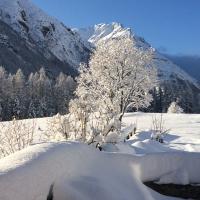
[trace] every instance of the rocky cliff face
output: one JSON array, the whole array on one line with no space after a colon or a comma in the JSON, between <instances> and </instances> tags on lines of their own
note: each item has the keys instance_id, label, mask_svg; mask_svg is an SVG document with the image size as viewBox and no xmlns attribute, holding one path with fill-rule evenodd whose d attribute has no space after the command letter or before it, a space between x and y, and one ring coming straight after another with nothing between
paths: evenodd
<instances>
[{"instance_id":1,"label":"rocky cliff face","mask_svg":"<svg viewBox=\"0 0 200 200\"><path fill-rule=\"evenodd\" d=\"M20 51L14 53L16 57L18 57L18 53L21 58L21 63L18 58L14 63L18 66L15 66L8 61L4 61L0 60L0 64L10 69L21 67L27 64L26 54L27 46L29 47L30 54L33 53L33 58L28 60L29 69L23 69L27 71L31 70L31 65L34 69L38 67L36 64L40 65L38 66L44 65L44 60L46 60L45 67L50 67L53 73L60 67L60 70L66 72L70 73L74 73L78 67L80 62L84 61L88 58L89 52L88 48L84 45L79 36L70 29L60 22L44 13L43 11L38 8L29 0L14 0L10 1L6 0L0 0L0 6L1 36L1 41L8 37L8 42L14 34L16 38L13 44L15 47L20 48ZM7 31L3 33L2 32L6 23L9 26L12 33L9 33L9 29L7 26ZM40 56L38 57L38 61L36 61L37 57L38 56L34 57L34 52L39 52ZM20 45L18 40L23 40ZM4 43L4 49L6 49L6 45ZM54 64L55 69L52 68Z\"/></svg>"},{"instance_id":2,"label":"rocky cliff face","mask_svg":"<svg viewBox=\"0 0 200 200\"><path fill-rule=\"evenodd\" d=\"M58 73L62 71L68 74L72 75L76 75L76 70L70 65L61 61L54 55L50 52L45 49L40 47L32 40L25 40L15 31L11 27L4 23L5 22L0 21L0 66L3 66L7 71L11 73L15 73L20 67L27 76L31 72L38 71L41 67L45 67L47 73L52 76L58 75Z\"/></svg>"}]
</instances>

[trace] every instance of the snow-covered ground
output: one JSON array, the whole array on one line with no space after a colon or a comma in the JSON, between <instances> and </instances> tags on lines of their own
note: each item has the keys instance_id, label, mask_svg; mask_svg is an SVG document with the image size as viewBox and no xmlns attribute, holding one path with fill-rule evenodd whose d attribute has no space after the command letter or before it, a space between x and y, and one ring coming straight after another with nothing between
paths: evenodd
<instances>
[{"instance_id":1,"label":"snow-covered ground","mask_svg":"<svg viewBox=\"0 0 200 200\"><path fill-rule=\"evenodd\" d=\"M173 177L175 182L182 183L186 183L191 182L196 183L200 181L200 174L194 172L200 168L200 154L190 153L180 153L172 154L168 153L160 154L154 154L143 156L136 156L125 154L120 154L102 153L87 145L76 143L47 143L45 144L35 145L5 158L0 160L0 199L5 200L42 200L46 199L51 184L54 184L54 196L55 200L63 200L67 199L74 200L84 200L101 199L108 200L112 199L117 200L128 200L132 199L137 200L150 200L157 199L161 200L168 199L176 199L163 196L153 191L142 184L142 181L153 180L159 180L164 183Z\"/></svg>"},{"instance_id":2,"label":"snow-covered ground","mask_svg":"<svg viewBox=\"0 0 200 200\"><path fill-rule=\"evenodd\" d=\"M161 114L149 113L143 113L137 112L139 113L127 113L123 119L126 126L136 123L137 127L139 133L132 137L129 142L134 146L141 145L145 146L147 145L152 146L152 149L157 149L154 151L167 151L167 148L170 152L173 149L184 151L195 152L200 152L200 114L172 114L166 113L162 114L164 125L165 129L169 130L169 131L164 138L165 145L161 144L155 145L153 141L148 141L152 132L148 131L152 129L152 119L156 117L160 120ZM151 150L147 148L147 153Z\"/></svg>"},{"instance_id":3,"label":"snow-covered ground","mask_svg":"<svg viewBox=\"0 0 200 200\"><path fill-rule=\"evenodd\" d=\"M193 184L200 183L200 176L199 172L200 166L200 115L186 114L163 114L166 129L170 129L168 134L164 137L164 144L159 143L150 139L150 131L152 128L152 118L156 115L152 113L127 113L123 119L124 126L128 129L129 125L133 124L137 124L137 134L131 137L128 141L119 143L118 145L109 145L105 146L105 151L101 152L91 146L75 142L44 143L33 145L21 151L4 158L0 160L0 200L41 200L46 199L51 185L53 184L54 200L86 200L95 199L108 200L112 199L117 200L168 200L177 198L168 197L161 195L145 186L142 182L147 181L156 181L159 183ZM49 118L35 119L37 139L44 133L48 125ZM156 114L158 118L160 114Z\"/></svg>"},{"instance_id":4,"label":"snow-covered ground","mask_svg":"<svg viewBox=\"0 0 200 200\"><path fill-rule=\"evenodd\" d=\"M152 119L156 117L158 120L161 118L161 114L157 113L150 113L137 112L133 113L126 113L123 118L123 122L125 129L129 129L130 126L136 124L137 128L137 134L130 138L128 142L128 147L120 144L119 146L123 146L120 151L122 151L122 148L126 148L126 152L130 146L134 147L139 147L141 145L145 146L145 153L155 152L172 151L178 150L192 152L200 152L200 114L176 114L164 113L162 114L163 122L164 129L169 130L167 134L165 135L164 140L164 144L159 143L151 140ZM49 124L51 123L52 118L38 118L34 119L35 129L36 129L35 134L35 143L36 143L43 138L44 133L50 130ZM137 151L136 148L134 150L135 153L140 153L140 151ZM27 120L27 124L29 122L31 120Z\"/></svg>"}]
</instances>

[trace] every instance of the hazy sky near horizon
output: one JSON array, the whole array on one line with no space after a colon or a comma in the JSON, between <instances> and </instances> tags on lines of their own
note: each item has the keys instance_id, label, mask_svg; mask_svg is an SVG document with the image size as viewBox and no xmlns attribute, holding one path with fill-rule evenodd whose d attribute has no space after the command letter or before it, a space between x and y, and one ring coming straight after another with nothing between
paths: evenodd
<instances>
[{"instance_id":1,"label":"hazy sky near horizon","mask_svg":"<svg viewBox=\"0 0 200 200\"><path fill-rule=\"evenodd\" d=\"M200 55L200 0L47 0L31 0L50 15L55 17L70 27L85 27L99 23L110 23L114 21L122 23L124 26L129 27L138 35L144 37L147 42L164 53L171 54L196 55Z\"/></svg>"}]
</instances>

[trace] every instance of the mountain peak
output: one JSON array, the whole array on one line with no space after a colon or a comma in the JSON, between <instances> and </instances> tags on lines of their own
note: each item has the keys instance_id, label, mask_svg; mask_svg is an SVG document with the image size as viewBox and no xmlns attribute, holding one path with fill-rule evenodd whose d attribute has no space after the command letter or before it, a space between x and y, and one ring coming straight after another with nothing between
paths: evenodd
<instances>
[{"instance_id":1,"label":"mountain peak","mask_svg":"<svg viewBox=\"0 0 200 200\"><path fill-rule=\"evenodd\" d=\"M110 23L100 23L93 26L91 26L87 28L73 29L75 32L79 33L79 34L84 41L87 41L93 45L94 45L102 40L107 40L121 36L126 36L131 37L129 36L133 35L130 28L124 28L123 25L117 22L114 22Z\"/></svg>"},{"instance_id":2,"label":"mountain peak","mask_svg":"<svg viewBox=\"0 0 200 200\"><path fill-rule=\"evenodd\" d=\"M122 28L120 29L124 28L122 24L117 22L113 22L111 23L102 23L96 24L94 25L95 29L99 29L99 28L103 29L104 28L117 29Z\"/></svg>"}]
</instances>

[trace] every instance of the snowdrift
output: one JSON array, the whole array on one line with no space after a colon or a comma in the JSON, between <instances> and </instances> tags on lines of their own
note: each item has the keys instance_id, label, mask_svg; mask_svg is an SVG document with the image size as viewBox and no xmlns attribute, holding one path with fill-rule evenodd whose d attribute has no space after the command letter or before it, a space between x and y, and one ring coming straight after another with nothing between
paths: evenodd
<instances>
[{"instance_id":1,"label":"snowdrift","mask_svg":"<svg viewBox=\"0 0 200 200\"><path fill-rule=\"evenodd\" d=\"M196 183L200 183L200 175L198 171L200 168L200 154L190 153L159 153L142 156L134 156L126 154L112 153L103 153L86 145L78 143L46 143L35 145L0 160L0 200L46 200L51 184L54 184L54 200L98 200L102 199L107 200L127 200L132 199L136 200L171 199L176 199L163 196L153 191L142 184L142 181L155 180L162 182L173 181L177 181L183 184L187 182Z\"/></svg>"}]
</instances>

